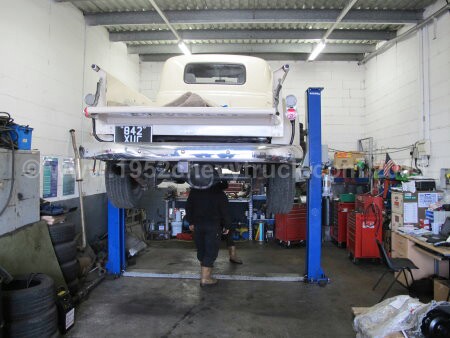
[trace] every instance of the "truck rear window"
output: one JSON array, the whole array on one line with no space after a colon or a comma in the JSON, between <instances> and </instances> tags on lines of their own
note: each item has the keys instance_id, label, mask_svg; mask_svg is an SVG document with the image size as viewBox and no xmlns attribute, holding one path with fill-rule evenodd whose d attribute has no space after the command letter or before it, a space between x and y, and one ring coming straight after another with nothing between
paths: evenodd
<instances>
[{"instance_id":1,"label":"truck rear window","mask_svg":"<svg viewBox=\"0 0 450 338\"><path fill-rule=\"evenodd\" d=\"M188 84L214 84L237 85L241 85L245 83L246 79L246 70L244 65L240 64L212 63L191 63L186 65L184 75L184 81Z\"/></svg>"}]
</instances>

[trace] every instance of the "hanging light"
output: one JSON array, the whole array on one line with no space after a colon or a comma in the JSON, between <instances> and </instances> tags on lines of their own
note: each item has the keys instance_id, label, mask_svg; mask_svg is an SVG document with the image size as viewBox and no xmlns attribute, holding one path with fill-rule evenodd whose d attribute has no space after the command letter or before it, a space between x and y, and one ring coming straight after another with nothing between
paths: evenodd
<instances>
[{"instance_id":1,"label":"hanging light","mask_svg":"<svg viewBox=\"0 0 450 338\"><path fill-rule=\"evenodd\" d=\"M322 51L325 47L326 45L325 41L322 40L317 44L310 55L308 59L308 61L312 61L316 59L316 58Z\"/></svg>"},{"instance_id":2,"label":"hanging light","mask_svg":"<svg viewBox=\"0 0 450 338\"><path fill-rule=\"evenodd\" d=\"M189 50L187 46L183 41L179 41L178 45L179 49L183 52L183 54L187 55L191 55L191 51Z\"/></svg>"}]
</instances>

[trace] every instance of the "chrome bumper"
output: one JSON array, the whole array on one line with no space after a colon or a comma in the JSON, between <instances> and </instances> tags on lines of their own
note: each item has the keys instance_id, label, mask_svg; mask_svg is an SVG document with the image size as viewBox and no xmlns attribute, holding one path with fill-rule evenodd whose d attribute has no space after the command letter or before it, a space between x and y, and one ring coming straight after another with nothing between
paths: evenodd
<instances>
[{"instance_id":1,"label":"chrome bumper","mask_svg":"<svg viewBox=\"0 0 450 338\"><path fill-rule=\"evenodd\" d=\"M104 143L85 148L83 158L96 159L105 161L112 160L132 160L173 162L182 161L205 162L213 162L217 163L224 162L272 163L300 163L303 157L303 152L300 146L292 145L260 144L204 144L182 143L168 143L134 144Z\"/></svg>"}]
</instances>

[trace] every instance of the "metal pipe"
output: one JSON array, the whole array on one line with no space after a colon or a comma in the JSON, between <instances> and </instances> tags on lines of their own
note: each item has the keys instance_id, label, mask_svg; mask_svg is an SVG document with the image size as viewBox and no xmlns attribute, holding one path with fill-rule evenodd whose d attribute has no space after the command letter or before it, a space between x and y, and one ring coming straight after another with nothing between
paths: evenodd
<instances>
[{"instance_id":1,"label":"metal pipe","mask_svg":"<svg viewBox=\"0 0 450 338\"><path fill-rule=\"evenodd\" d=\"M83 181L81 167L81 160L78 148L77 147L75 135L75 130L71 129L70 131L74 153L75 161L76 179L78 186L79 199L80 207L80 211L82 239L81 250L85 249L87 244L86 233L85 215L84 208L83 190L82 181Z\"/></svg>"},{"instance_id":2,"label":"metal pipe","mask_svg":"<svg viewBox=\"0 0 450 338\"><path fill-rule=\"evenodd\" d=\"M336 20L332 25L325 33L322 39L323 40L325 41L331 34L337 26L342 20L345 16L350 10L353 6L358 0L351 0L341 12Z\"/></svg>"},{"instance_id":3,"label":"metal pipe","mask_svg":"<svg viewBox=\"0 0 450 338\"><path fill-rule=\"evenodd\" d=\"M315 45L315 47L311 53L309 59L308 57L308 61L313 61L320 53L323 49L325 46L327 38L328 38L337 26L342 20L349 11L358 0L351 0L342 10L332 25L325 33L319 43Z\"/></svg>"},{"instance_id":4,"label":"metal pipe","mask_svg":"<svg viewBox=\"0 0 450 338\"><path fill-rule=\"evenodd\" d=\"M176 30L171 24L165 15L158 6L154 0L149 0L149 1L154 8L156 12L157 12L168 27L179 41L183 40L182 39Z\"/></svg>"},{"instance_id":5,"label":"metal pipe","mask_svg":"<svg viewBox=\"0 0 450 338\"><path fill-rule=\"evenodd\" d=\"M376 56L382 53L398 42L403 40L418 30L426 25L431 21L440 16L446 12L450 11L450 4L447 4L424 20L404 33L391 40L388 41L378 49L368 55L362 60L357 64L363 65Z\"/></svg>"}]
</instances>

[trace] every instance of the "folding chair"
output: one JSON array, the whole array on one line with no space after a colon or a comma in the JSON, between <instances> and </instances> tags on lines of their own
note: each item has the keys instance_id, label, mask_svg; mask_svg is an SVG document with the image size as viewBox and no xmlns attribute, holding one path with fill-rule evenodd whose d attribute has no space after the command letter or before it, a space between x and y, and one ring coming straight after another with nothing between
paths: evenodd
<instances>
[{"instance_id":1,"label":"folding chair","mask_svg":"<svg viewBox=\"0 0 450 338\"><path fill-rule=\"evenodd\" d=\"M373 289L374 291L385 275L389 272L399 273L397 275L390 285L381 298L379 302L383 300L394 284L398 279L402 272L405 278L406 285L406 289L409 291L410 286L408 280L405 270L407 270L412 278L412 282L414 282L414 278L412 274L412 269L419 269L410 259L404 258L389 258L381 242L377 238L376 241L379 251L383 261L389 269L383 273L374 286ZM399 283L403 286L405 285Z\"/></svg>"}]
</instances>

